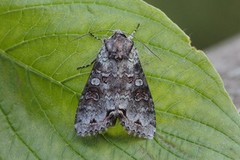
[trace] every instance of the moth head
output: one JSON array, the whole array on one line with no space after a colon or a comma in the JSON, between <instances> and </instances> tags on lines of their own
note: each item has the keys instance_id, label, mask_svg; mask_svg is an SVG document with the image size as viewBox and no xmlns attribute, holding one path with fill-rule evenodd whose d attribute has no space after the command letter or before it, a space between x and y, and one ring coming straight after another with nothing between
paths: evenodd
<instances>
[{"instance_id":1,"label":"moth head","mask_svg":"<svg viewBox=\"0 0 240 160\"><path fill-rule=\"evenodd\" d=\"M109 58L110 58L118 60L127 59L129 58L129 54L130 54L134 44L133 41L126 37L126 35L120 31L115 31L113 35L108 39L105 39L104 42L107 52L108 50Z\"/></svg>"}]
</instances>

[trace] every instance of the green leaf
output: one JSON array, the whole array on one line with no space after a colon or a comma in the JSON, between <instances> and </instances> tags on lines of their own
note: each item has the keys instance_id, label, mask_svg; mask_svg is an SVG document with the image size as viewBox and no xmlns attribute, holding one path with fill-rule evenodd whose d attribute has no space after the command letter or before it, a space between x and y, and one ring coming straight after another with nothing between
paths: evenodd
<instances>
[{"instance_id":1,"label":"green leaf","mask_svg":"<svg viewBox=\"0 0 240 160\"><path fill-rule=\"evenodd\" d=\"M240 119L238 114L223 86L221 79L203 52L191 47L189 38L159 10L141 1L135 0L130 1L124 0L103 0L99 1L83 0L26 1L26 0L15 1L1 0L0 5L0 119L0 159L96 159L100 160L115 159L240 159ZM81 138L76 135L73 124L79 97L82 91L92 67L78 71L77 67L90 63L96 56L102 44L101 42L86 34L92 32L102 39L111 35L111 30L120 29L129 35L135 28L139 22L140 27L135 36L134 40L139 52L140 59L150 87L154 101L157 119L157 130L153 140L148 140L137 138L127 135L120 125L111 128L105 134L91 137ZM162 60L160 60L149 51L144 45L145 45Z\"/></svg>"}]
</instances>

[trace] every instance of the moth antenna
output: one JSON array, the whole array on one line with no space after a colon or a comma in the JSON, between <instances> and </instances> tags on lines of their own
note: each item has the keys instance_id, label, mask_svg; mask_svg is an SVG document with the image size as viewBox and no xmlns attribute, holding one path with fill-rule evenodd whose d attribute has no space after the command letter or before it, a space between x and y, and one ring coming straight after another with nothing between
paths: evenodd
<instances>
[{"instance_id":1,"label":"moth antenna","mask_svg":"<svg viewBox=\"0 0 240 160\"><path fill-rule=\"evenodd\" d=\"M72 41L82 38L86 36L91 36L98 40L103 40L98 37L94 35L95 33L108 31L113 32L115 32L113 30L105 29L103 30L99 30L94 32L90 32L89 30L89 32L78 37L72 40Z\"/></svg>"},{"instance_id":2,"label":"moth antenna","mask_svg":"<svg viewBox=\"0 0 240 160\"><path fill-rule=\"evenodd\" d=\"M160 57L153 52L148 46L140 41L136 38L134 38L146 48L155 56L161 61L162 61Z\"/></svg>"},{"instance_id":3,"label":"moth antenna","mask_svg":"<svg viewBox=\"0 0 240 160\"><path fill-rule=\"evenodd\" d=\"M140 27L140 23L139 22L135 30L129 35L128 39L130 39L130 40L134 38L134 36L139 28ZM148 46L141 42L136 38L135 39L137 40L145 47L154 55L161 61L163 60L159 59L161 58L157 56Z\"/></svg>"},{"instance_id":4,"label":"moth antenna","mask_svg":"<svg viewBox=\"0 0 240 160\"><path fill-rule=\"evenodd\" d=\"M153 52L147 45L139 41L144 47L145 47L155 56L161 61L162 61L160 57Z\"/></svg>"},{"instance_id":5,"label":"moth antenna","mask_svg":"<svg viewBox=\"0 0 240 160\"><path fill-rule=\"evenodd\" d=\"M130 34L128 38L130 39L130 40L134 38L135 33L136 33L140 26L140 24L139 22L135 30Z\"/></svg>"}]
</instances>

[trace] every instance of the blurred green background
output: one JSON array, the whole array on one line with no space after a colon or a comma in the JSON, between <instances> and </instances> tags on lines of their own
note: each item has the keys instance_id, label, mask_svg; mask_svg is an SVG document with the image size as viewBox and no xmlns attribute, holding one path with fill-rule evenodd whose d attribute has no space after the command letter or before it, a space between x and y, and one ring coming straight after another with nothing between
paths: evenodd
<instances>
[{"instance_id":1,"label":"blurred green background","mask_svg":"<svg viewBox=\"0 0 240 160\"><path fill-rule=\"evenodd\" d=\"M240 0L200 0L202 1L196 0L144 0L148 3L160 9L175 23L191 38L192 44L194 46L198 49L204 49L209 47L219 42L229 38L240 33Z\"/></svg>"}]
</instances>

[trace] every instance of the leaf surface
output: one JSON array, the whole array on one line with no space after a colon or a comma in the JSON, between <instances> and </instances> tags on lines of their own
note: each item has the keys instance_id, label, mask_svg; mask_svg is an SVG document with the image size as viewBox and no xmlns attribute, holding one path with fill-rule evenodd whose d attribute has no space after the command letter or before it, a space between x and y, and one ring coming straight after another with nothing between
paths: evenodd
<instances>
[{"instance_id":1,"label":"leaf surface","mask_svg":"<svg viewBox=\"0 0 240 160\"><path fill-rule=\"evenodd\" d=\"M190 40L164 13L142 1L112 0L90 1L72 0L12 1L2 0L0 4L0 117L0 159L96 159L100 160L115 159L240 159L240 121L239 116L227 93L219 76L203 52L196 49L190 45ZM157 130L153 140L140 139L128 135L119 124L109 129L105 134L92 137L81 138L76 135L73 124L79 98L91 70L91 67L81 70L75 70L78 66L89 64L97 55L103 43L88 35L89 31L102 39L107 38L112 34L111 30L119 29L130 35L134 30L139 22L140 27L135 36L134 42L138 49L140 59L154 100L157 120Z\"/></svg>"}]
</instances>

